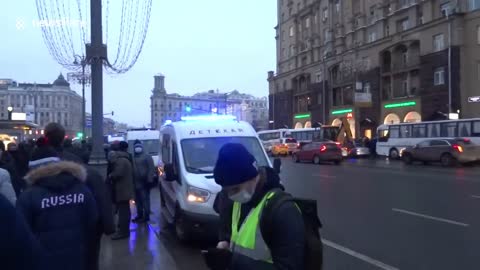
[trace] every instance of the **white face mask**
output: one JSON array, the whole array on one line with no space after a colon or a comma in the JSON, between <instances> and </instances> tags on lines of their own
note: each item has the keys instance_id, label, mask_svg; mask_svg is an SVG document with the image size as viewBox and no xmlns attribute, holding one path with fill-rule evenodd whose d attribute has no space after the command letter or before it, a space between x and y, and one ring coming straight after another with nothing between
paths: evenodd
<instances>
[{"instance_id":1,"label":"white face mask","mask_svg":"<svg viewBox=\"0 0 480 270\"><path fill-rule=\"evenodd\" d=\"M244 203L248 203L252 198L255 192L258 181L258 177L256 178L251 191L247 189L243 189L236 193L232 195L229 195L229 198L233 201L238 202L244 204Z\"/></svg>"},{"instance_id":2,"label":"white face mask","mask_svg":"<svg viewBox=\"0 0 480 270\"><path fill-rule=\"evenodd\" d=\"M237 202L242 203L242 204L247 203L252 199L253 195L253 194L246 190L242 190L240 191L235 194L228 197L233 201Z\"/></svg>"},{"instance_id":3,"label":"white face mask","mask_svg":"<svg viewBox=\"0 0 480 270\"><path fill-rule=\"evenodd\" d=\"M137 147L134 149L135 153L142 153L143 149L141 147Z\"/></svg>"}]
</instances>

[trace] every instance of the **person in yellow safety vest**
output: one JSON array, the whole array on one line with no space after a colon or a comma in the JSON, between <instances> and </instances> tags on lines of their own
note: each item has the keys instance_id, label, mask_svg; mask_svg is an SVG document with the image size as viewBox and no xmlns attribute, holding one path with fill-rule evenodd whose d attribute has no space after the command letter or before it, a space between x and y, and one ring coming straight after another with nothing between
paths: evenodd
<instances>
[{"instance_id":1,"label":"person in yellow safety vest","mask_svg":"<svg viewBox=\"0 0 480 270\"><path fill-rule=\"evenodd\" d=\"M213 269L247 270L251 269L280 270L304 270L304 262L305 230L301 213L293 202L284 203L272 213L271 224L275 225L268 230L268 242L265 238L266 232L262 232L261 227L262 212L269 201L275 196L275 191L282 190L278 175L270 168L257 168L254 156L241 144L228 143L221 148L214 171L215 181L223 188L222 193L227 195L231 205L221 209L228 209L220 212L221 220L229 220L230 224L223 227L228 227L232 230L226 235L230 235L230 239L221 239L217 246L217 250L227 250L232 253L228 256L230 260L226 266L208 265ZM222 262L224 258L212 258L212 262ZM220 254L224 257L225 252L212 252L212 254Z\"/></svg>"}]
</instances>

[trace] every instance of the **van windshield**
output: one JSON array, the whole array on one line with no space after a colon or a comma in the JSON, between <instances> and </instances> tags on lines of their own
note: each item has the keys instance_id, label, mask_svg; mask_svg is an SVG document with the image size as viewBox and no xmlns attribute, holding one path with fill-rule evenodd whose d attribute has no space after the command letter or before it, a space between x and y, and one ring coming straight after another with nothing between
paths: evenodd
<instances>
[{"instance_id":1,"label":"van windshield","mask_svg":"<svg viewBox=\"0 0 480 270\"><path fill-rule=\"evenodd\" d=\"M212 173L220 150L222 146L228 143L239 143L245 146L248 151L255 157L258 166L269 166L262 147L256 137L216 137L214 138L207 138L185 139L181 141L182 149L186 168L188 172L197 174L208 173Z\"/></svg>"},{"instance_id":2,"label":"van windshield","mask_svg":"<svg viewBox=\"0 0 480 270\"><path fill-rule=\"evenodd\" d=\"M160 144L158 139L153 139L155 140L140 140L142 143L144 151L142 151L146 154L153 156L158 155L159 147L160 149ZM130 140L128 141L129 149L129 153L133 153L134 144L135 140Z\"/></svg>"}]
</instances>

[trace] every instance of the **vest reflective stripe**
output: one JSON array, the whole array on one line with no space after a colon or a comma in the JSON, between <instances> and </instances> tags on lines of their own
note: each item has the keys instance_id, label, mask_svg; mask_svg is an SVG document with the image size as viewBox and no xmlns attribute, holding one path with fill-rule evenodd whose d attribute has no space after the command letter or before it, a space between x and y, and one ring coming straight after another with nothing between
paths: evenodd
<instances>
[{"instance_id":1,"label":"vest reflective stripe","mask_svg":"<svg viewBox=\"0 0 480 270\"><path fill-rule=\"evenodd\" d=\"M232 214L232 225L231 248L232 252L243 255L252 259L269 263L273 263L270 251L263 238L259 224L261 215L267 200L274 196L274 191L266 194L260 203L255 208L251 210L238 230L241 211L241 204L237 202L234 202Z\"/></svg>"}]
</instances>

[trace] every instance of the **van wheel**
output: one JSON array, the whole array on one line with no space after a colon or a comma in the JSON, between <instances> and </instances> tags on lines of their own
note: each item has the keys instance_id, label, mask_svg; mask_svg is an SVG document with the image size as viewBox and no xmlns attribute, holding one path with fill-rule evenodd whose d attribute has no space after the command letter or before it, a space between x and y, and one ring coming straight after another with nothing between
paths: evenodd
<instances>
[{"instance_id":1,"label":"van wheel","mask_svg":"<svg viewBox=\"0 0 480 270\"><path fill-rule=\"evenodd\" d=\"M314 164L320 164L320 160L319 156L315 155L317 156L314 156L313 161Z\"/></svg>"},{"instance_id":2,"label":"van wheel","mask_svg":"<svg viewBox=\"0 0 480 270\"><path fill-rule=\"evenodd\" d=\"M191 236L189 231L186 225L181 211L179 207L177 207L175 220L174 225L176 237L183 243L187 243L190 240Z\"/></svg>"},{"instance_id":3,"label":"van wheel","mask_svg":"<svg viewBox=\"0 0 480 270\"><path fill-rule=\"evenodd\" d=\"M397 149L396 148L392 148L389 153L389 158L392 159L398 159L399 157L399 153Z\"/></svg>"},{"instance_id":4,"label":"van wheel","mask_svg":"<svg viewBox=\"0 0 480 270\"><path fill-rule=\"evenodd\" d=\"M447 153L446 153L441 156L441 162L442 166L449 167L454 165L455 161L454 157L451 154Z\"/></svg>"}]
</instances>

